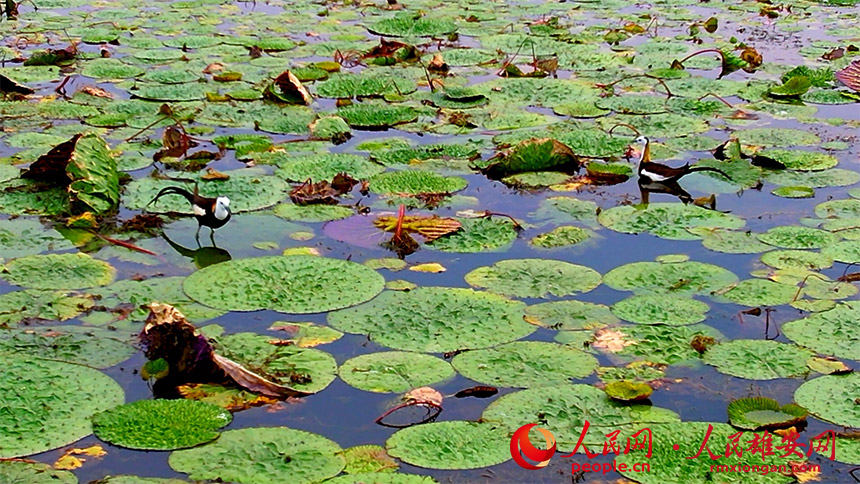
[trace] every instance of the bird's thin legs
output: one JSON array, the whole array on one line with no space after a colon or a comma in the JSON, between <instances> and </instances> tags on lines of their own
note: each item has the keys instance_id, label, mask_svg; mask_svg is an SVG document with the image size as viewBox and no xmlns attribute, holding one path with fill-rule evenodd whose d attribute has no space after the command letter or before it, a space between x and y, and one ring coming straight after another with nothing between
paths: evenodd
<instances>
[{"instance_id":1,"label":"bird's thin legs","mask_svg":"<svg viewBox=\"0 0 860 484\"><path fill-rule=\"evenodd\" d=\"M201 226L199 223L198 226L197 231L195 236L195 240L197 244L198 248L202 246L201 245L199 238L199 234L201 227Z\"/></svg>"},{"instance_id":2,"label":"bird's thin legs","mask_svg":"<svg viewBox=\"0 0 860 484\"><path fill-rule=\"evenodd\" d=\"M216 246L214 238L214 228L211 228L210 226L210 239L212 243L213 247L215 247Z\"/></svg>"}]
</instances>

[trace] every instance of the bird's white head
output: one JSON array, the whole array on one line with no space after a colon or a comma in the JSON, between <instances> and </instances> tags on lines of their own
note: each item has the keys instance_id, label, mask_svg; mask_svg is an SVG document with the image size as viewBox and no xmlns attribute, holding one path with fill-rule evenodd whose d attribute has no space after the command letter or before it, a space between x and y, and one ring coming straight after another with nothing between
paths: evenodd
<instances>
[{"instance_id":1,"label":"bird's white head","mask_svg":"<svg viewBox=\"0 0 860 484\"><path fill-rule=\"evenodd\" d=\"M638 136L634 141L635 144L638 145L640 154L639 163L641 163L650 161L650 142L648 138L644 136Z\"/></svg>"},{"instance_id":2,"label":"bird's white head","mask_svg":"<svg viewBox=\"0 0 860 484\"><path fill-rule=\"evenodd\" d=\"M220 196L216 198L214 211L214 215L216 219L221 220L225 219L230 213L229 204L230 206L230 199L225 196Z\"/></svg>"}]
</instances>

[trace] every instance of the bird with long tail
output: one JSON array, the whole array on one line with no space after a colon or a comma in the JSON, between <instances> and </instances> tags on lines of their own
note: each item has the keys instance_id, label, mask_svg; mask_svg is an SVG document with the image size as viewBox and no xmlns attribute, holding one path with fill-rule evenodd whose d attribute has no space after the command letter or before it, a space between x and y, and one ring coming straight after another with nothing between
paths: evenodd
<instances>
[{"instance_id":1,"label":"bird with long tail","mask_svg":"<svg viewBox=\"0 0 860 484\"><path fill-rule=\"evenodd\" d=\"M681 167L672 167L651 161L650 146L650 140L644 136L639 136L634 141L640 148L640 155L638 163L638 183L641 189L651 192L662 193L669 193L677 196L685 203L689 203L694 200L691 195L682 188L678 182L683 177L691 173L708 171L717 173L731 181L732 179L728 174L717 168L702 166L703 167L692 166L688 163Z\"/></svg>"},{"instance_id":2,"label":"bird with long tail","mask_svg":"<svg viewBox=\"0 0 860 484\"><path fill-rule=\"evenodd\" d=\"M205 226L210 228L210 239L214 246L214 230L223 226L231 219L230 200L227 196L209 197L205 197L198 194L196 185L193 193L183 188L175 186L168 186L159 191L157 195L147 204L147 207L154 203L162 196L172 194L182 196L191 204L193 214L198 222L198 226L195 238L199 246L199 234L201 227Z\"/></svg>"}]
</instances>

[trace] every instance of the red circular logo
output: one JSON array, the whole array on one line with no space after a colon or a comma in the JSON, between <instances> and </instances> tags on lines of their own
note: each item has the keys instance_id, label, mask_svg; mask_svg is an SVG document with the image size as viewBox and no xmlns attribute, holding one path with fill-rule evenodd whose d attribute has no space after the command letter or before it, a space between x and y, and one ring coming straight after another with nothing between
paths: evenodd
<instances>
[{"instance_id":1,"label":"red circular logo","mask_svg":"<svg viewBox=\"0 0 860 484\"><path fill-rule=\"evenodd\" d=\"M556 442L552 433L545 429L535 426L538 424L528 424L519 428L513 435L511 439L510 446L511 455L513 459L517 464L526 469L534 470L542 468L548 465L549 461L556 451ZM543 435L546 445L546 449L537 449L531 442L529 438L529 433L532 427ZM524 457L536 463L533 464L525 460Z\"/></svg>"}]
</instances>

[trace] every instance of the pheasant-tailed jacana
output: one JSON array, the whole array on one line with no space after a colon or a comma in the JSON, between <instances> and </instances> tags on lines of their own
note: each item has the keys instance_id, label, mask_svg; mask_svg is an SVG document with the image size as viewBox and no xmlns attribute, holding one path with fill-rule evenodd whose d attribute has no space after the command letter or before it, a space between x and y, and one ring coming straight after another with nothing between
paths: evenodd
<instances>
[{"instance_id":1,"label":"pheasant-tailed jacana","mask_svg":"<svg viewBox=\"0 0 860 484\"><path fill-rule=\"evenodd\" d=\"M724 171L711 167L691 167L689 163L677 168L650 161L650 140L644 136L640 136L635 139L635 143L641 145L641 152L638 167L638 174L641 182L649 183L652 182L664 183L671 182L676 182L681 178L693 172L704 171L709 171L717 173L729 180L732 180Z\"/></svg>"},{"instance_id":2,"label":"pheasant-tailed jacana","mask_svg":"<svg viewBox=\"0 0 860 484\"><path fill-rule=\"evenodd\" d=\"M210 228L210 239L214 243L214 230L223 226L231 219L230 202L229 198L225 196L211 197L205 197L197 194L196 186L194 194L180 187L170 186L161 190L147 205L147 207L158 200L162 195L174 194L182 196L191 203L193 213L198 223L198 227L195 238L199 246L199 232L201 227L205 226Z\"/></svg>"}]
</instances>

